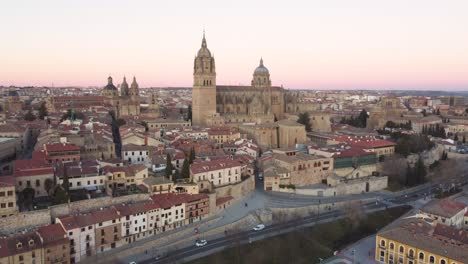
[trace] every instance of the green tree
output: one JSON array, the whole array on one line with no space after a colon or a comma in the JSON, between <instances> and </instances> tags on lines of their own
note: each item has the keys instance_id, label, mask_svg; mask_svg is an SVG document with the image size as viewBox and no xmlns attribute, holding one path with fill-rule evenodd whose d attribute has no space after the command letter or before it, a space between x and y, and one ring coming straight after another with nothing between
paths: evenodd
<instances>
[{"instance_id":1,"label":"green tree","mask_svg":"<svg viewBox=\"0 0 468 264\"><path fill-rule=\"evenodd\" d=\"M414 172L416 178L416 182L417 184L421 184L425 182L425 178L427 173L426 168L423 161L421 155L418 159L418 160L415 165Z\"/></svg>"},{"instance_id":2,"label":"green tree","mask_svg":"<svg viewBox=\"0 0 468 264\"><path fill-rule=\"evenodd\" d=\"M365 128L367 125L367 120L369 116L366 110L364 109L363 108L358 117L358 127L360 127Z\"/></svg>"},{"instance_id":3,"label":"green tree","mask_svg":"<svg viewBox=\"0 0 468 264\"><path fill-rule=\"evenodd\" d=\"M310 123L310 117L308 112L302 112L304 113L300 113L297 122L304 125L307 132L311 132L312 131Z\"/></svg>"},{"instance_id":4,"label":"green tree","mask_svg":"<svg viewBox=\"0 0 468 264\"><path fill-rule=\"evenodd\" d=\"M192 147L190 151L189 158L189 164L193 164L194 161L196 157L196 155L194 147Z\"/></svg>"},{"instance_id":5,"label":"green tree","mask_svg":"<svg viewBox=\"0 0 468 264\"><path fill-rule=\"evenodd\" d=\"M54 195L53 198L53 204L56 205L66 203L69 201L69 196L67 192L62 186L58 185L57 185L55 189Z\"/></svg>"},{"instance_id":6,"label":"green tree","mask_svg":"<svg viewBox=\"0 0 468 264\"><path fill-rule=\"evenodd\" d=\"M169 153L167 153L166 158L166 164L165 173L166 177L170 177L173 173L173 167L171 157Z\"/></svg>"},{"instance_id":7,"label":"green tree","mask_svg":"<svg viewBox=\"0 0 468 264\"><path fill-rule=\"evenodd\" d=\"M181 172L182 178L190 178L190 167L189 160L186 158L183 163L182 170Z\"/></svg>"},{"instance_id":8,"label":"green tree","mask_svg":"<svg viewBox=\"0 0 468 264\"><path fill-rule=\"evenodd\" d=\"M38 115L39 119L44 120L45 117L48 116L48 110L46 104L46 102L42 102L39 108L38 109Z\"/></svg>"},{"instance_id":9,"label":"green tree","mask_svg":"<svg viewBox=\"0 0 468 264\"><path fill-rule=\"evenodd\" d=\"M29 110L24 116L24 120L28 121L32 121L36 120L36 116L33 114L32 110Z\"/></svg>"},{"instance_id":10,"label":"green tree","mask_svg":"<svg viewBox=\"0 0 468 264\"><path fill-rule=\"evenodd\" d=\"M54 186L55 185L53 180L49 178L47 178L44 182L44 188L46 191L49 196L50 194L50 193Z\"/></svg>"},{"instance_id":11,"label":"green tree","mask_svg":"<svg viewBox=\"0 0 468 264\"><path fill-rule=\"evenodd\" d=\"M149 129L148 125L146 121L142 121L140 124L145 127L145 130L146 132L150 130Z\"/></svg>"},{"instance_id":12,"label":"green tree","mask_svg":"<svg viewBox=\"0 0 468 264\"><path fill-rule=\"evenodd\" d=\"M115 120L117 127L120 127L126 124L126 121L124 119L120 118L119 118Z\"/></svg>"},{"instance_id":13,"label":"green tree","mask_svg":"<svg viewBox=\"0 0 468 264\"><path fill-rule=\"evenodd\" d=\"M190 120L192 120L192 105L188 105L187 114L187 121Z\"/></svg>"}]
</instances>

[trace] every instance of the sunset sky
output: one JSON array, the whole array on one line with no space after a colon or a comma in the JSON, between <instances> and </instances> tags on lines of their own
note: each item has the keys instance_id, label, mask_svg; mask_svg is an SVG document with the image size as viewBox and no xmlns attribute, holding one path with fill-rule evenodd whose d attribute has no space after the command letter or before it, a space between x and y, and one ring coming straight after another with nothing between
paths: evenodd
<instances>
[{"instance_id":1,"label":"sunset sky","mask_svg":"<svg viewBox=\"0 0 468 264\"><path fill-rule=\"evenodd\" d=\"M131 77L135 75L141 87L192 86L193 59L200 46L204 28L209 48L216 58L217 84L249 84L261 56L270 72L273 84L290 88L327 89L421 89L468 90L468 0L337 0L271 1L238 0L234 1L208 0L173 0L169 1L141 0L6 0L0 2L0 85L104 86L110 73L118 85L124 75Z\"/></svg>"}]
</instances>

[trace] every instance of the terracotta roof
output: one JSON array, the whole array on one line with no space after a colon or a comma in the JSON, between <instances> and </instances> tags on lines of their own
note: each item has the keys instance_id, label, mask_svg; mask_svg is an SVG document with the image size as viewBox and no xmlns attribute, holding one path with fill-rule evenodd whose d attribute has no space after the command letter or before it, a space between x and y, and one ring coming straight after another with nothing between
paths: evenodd
<instances>
[{"instance_id":1,"label":"terracotta roof","mask_svg":"<svg viewBox=\"0 0 468 264\"><path fill-rule=\"evenodd\" d=\"M420 209L423 212L449 218L453 217L455 215L461 211L464 210L466 206L462 203L453 200L449 198L445 198L447 199L437 200L433 200L428 203Z\"/></svg>"},{"instance_id":2,"label":"terracotta roof","mask_svg":"<svg viewBox=\"0 0 468 264\"><path fill-rule=\"evenodd\" d=\"M81 148L73 144L63 143L49 143L44 145L44 149L48 152L54 152L73 151L79 151L80 149Z\"/></svg>"},{"instance_id":3,"label":"terracotta roof","mask_svg":"<svg viewBox=\"0 0 468 264\"><path fill-rule=\"evenodd\" d=\"M14 163L14 176L16 177L31 176L36 176L52 174L53 176L54 172L53 167L45 162L46 161L32 160L15 160Z\"/></svg>"},{"instance_id":4,"label":"terracotta roof","mask_svg":"<svg viewBox=\"0 0 468 264\"><path fill-rule=\"evenodd\" d=\"M0 176L0 187L14 187L15 185L15 178L12 176Z\"/></svg>"},{"instance_id":5,"label":"terracotta roof","mask_svg":"<svg viewBox=\"0 0 468 264\"><path fill-rule=\"evenodd\" d=\"M12 237L4 238L0 238L0 257L14 256L15 255L20 254L37 249L43 247L39 235L36 233L28 233L26 234L19 234ZM18 245L21 243L20 248Z\"/></svg>"},{"instance_id":6,"label":"terracotta roof","mask_svg":"<svg viewBox=\"0 0 468 264\"><path fill-rule=\"evenodd\" d=\"M43 244L46 246L51 246L59 244L69 244L68 240L69 240L64 229L63 228L60 224L50 224L52 225L43 226L38 229L38 232L40 236L41 236L43 240Z\"/></svg>"}]
</instances>

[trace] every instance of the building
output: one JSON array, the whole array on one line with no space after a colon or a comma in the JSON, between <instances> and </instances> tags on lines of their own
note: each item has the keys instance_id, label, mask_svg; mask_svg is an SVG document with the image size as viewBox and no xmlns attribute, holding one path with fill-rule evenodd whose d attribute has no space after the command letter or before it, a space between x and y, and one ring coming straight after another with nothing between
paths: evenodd
<instances>
[{"instance_id":1,"label":"building","mask_svg":"<svg viewBox=\"0 0 468 264\"><path fill-rule=\"evenodd\" d=\"M15 264L34 263L38 264L47 263L43 261L42 248L42 244L41 239L36 232L29 232L22 234L17 234L13 236L9 237L4 237L0 238L0 263L11 264Z\"/></svg>"},{"instance_id":2,"label":"building","mask_svg":"<svg viewBox=\"0 0 468 264\"><path fill-rule=\"evenodd\" d=\"M55 219L55 222L61 225L65 230L70 241L70 263L76 263L82 261L88 257L96 254L95 241L95 225L96 221L90 213L86 214L71 215L60 217Z\"/></svg>"},{"instance_id":3,"label":"building","mask_svg":"<svg viewBox=\"0 0 468 264\"><path fill-rule=\"evenodd\" d=\"M64 178L67 177L69 184L69 190L75 190L84 189L90 191L100 190L101 191L105 189L106 183L106 175L101 172L100 168L100 164L95 160L89 160L87 161L81 161L62 163L58 165L56 171L56 175L58 179L59 184L63 184Z\"/></svg>"},{"instance_id":4,"label":"building","mask_svg":"<svg viewBox=\"0 0 468 264\"><path fill-rule=\"evenodd\" d=\"M122 146L122 160L127 161L132 164L145 164L149 162L150 148L147 146L143 146L132 144L129 144Z\"/></svg>"},{"instance_id":5,"label":"building","mask_svg":"<svg viewBox=\"0 0 468 264\"><path fill-rule=\"evenodd\" d=\"M295 147L296 144L300 144L306 142L306 135L305 126L296 122L292 120L283 120L273 123L264 123L258 124L254 123L248 124L243 124L239 126L240 132L247 135L249 139L250 138L263 149L280 148L288 148Z\"/></svg>"},{"instance_id":6,"label":"building","mask_svg":"<svg viewBox=\"0 0 468 264\"><path fill-rule=\"evenodd\" d=\"M16 213L18 210L16 202L15 181L15 177L11 176L0 176L0 217L7 217L12 215Z\"/></svg>"},{"instance_id":7,"label":"building","mask_svg":"<svg viewBox=\"0 0 468 264\"><path fill-rule=\"evenodd\" d=\"M333 166L335 175L347 178L358 178L372 175L373 173L377 171L377 166L378 160L375 152L368 150L367 151L359 147L351 146L343 144L325 147L320 147L312 145L308 146L309 154L323 156L333 158Z\"/></svg>"},{"instance_id":8,"label":"building","mask_svg":"<svg viewBox=\"0 0 468 264\"><path fill-rule=\"evenodd\" d=\"M200 48L194 61L194 80L192 92L192 108L193 114L192 119L193 125L200 126L214 126L222 124L238 124L248 122L261 123L270 122L274 122L275 118L279 119L283 118L284 110L284 88L272 86L268 69L264 66L262 58L260 61L260 65L255 69L252 81L250 86L221 86L216 84L216 73L215 60L207 46L205 36L203 36L201 48Z\"/></svg>"},{"instance_id":9,"label":"building","mask_svg":"<svg viewBox=\"0 0 468 264\"><path fill-rule=\"evenodd\" d=\"M420 208L419 212L423 217L431 219L435 222L445 225L453 227L459 229L463 228L464 222L464 216L467 211L467 208L465 204L456 201L450 198L447 198L439 200L433 200L429 202L421 208Z\"/></svg>"},{"instance_id":10,"label":"building","mask_svg":"<svg viewBox=\"0 0 468 264\"><path fill-rule=\"evenodd\" d=\"M172 119L159 118L157 119L151 119L146 121L147 123L148 129L152 130L156 129L157 130L175 128L186 128L191 127L191 123L189 119L188 121L179 119L180 120Z\"/></svg>"},{"instance_id":11,"label":"building","mask_svg":"<svg viewBox=\"0 0 468 264\"><path fill-rule=\"evenodd\" d=\"M42 263L47 264L52 264L59 263L66 264L70 263L70 241L63 227L59 224L53 224L45 226L39 227L37 232L40 237L42 244Z\"/></svg>"},{"instance_id":12,"label":"building","mask_svg":"<svg viewBox=\"0 0 468 264\"><path fill-rule=\"evenodd\" d=\"M125 116L130 117L138 117L140 113L140 105L139 86L134 77L130 87L129 87L125 77L124 77L121 85L120 86L120 93L117 88L113 83L113 79L109 75L108 79L108 83L103 89L101 94L104 98L104 104L110 105L114 111L117 117L121 117Z\"/></svg>"},{"instance_id":13,"label":"building","mask_svg":"<svg viewBox=\"0 0 468 264\"><path fill-rule=\"evenodd\" d=\"M136 203L134 204L127 204L117 205L116 208L119 212L122 226L121 235L127 243L131 243L135 241L143 238L146 236L147 226L148 219L147 218L146 208L144 203Z\"/></svg>"},{"instance_id":14,"label":"building","mask_svg":"<svg viewBox=\"0 0 468 264\"><path fill-rule=\"evenodd\" d=\"M46 188L48 182L53 184L54 180L54 169L52 165L44 161L38 160L14 160L14 169L13 176L15 177L15 181L16 191L20 192L27 188L32 188L35 192L35 197L48 196L48 191Z\"/></svg>"},{"instance_id":15,"label":"building","mask_svg":"<svg viewBox=\"0 0 468 264\"><path fill-rule=\"evenodd\" d=\"M296 187L326 182L326 179L333 174L333 159L331 158L321 156L311 155L303 153L298 153L293 156L273 153L272 160L273 165L279 167L286 169L290 174L280 173L283 175L282 184L288 185L289 184L295 185ZM288 176L290 178L284 178Z\"/></svg>"},{"instance_id":16,"label":"building","mask_svg":"<svg viewBox=\"0 0 468 264\"><path fill-rule=\"evenodd\" d=\"M48 143L43 146L43 151L44 158L47 162L56 164L59 162L63 162L78 161L81 159L80 154L80 147L73 144L65 143ZM37 150L33 155L37 153Z\"/></svg>"},{"instance_id":17,"label":"building","mask_svg":"<svg viewBox=\"0 0 468 264\"><path fill-rule=\"evenodd\" d=\"M240 133L237 128L227 127L213 127L208 130L208 138L217 144L217 146L222 147L224 143L231 142L229 141L234 141L240 138Z\"/></svg>"},{"instance_id":18,"label":"building","mask_svg":"<svg viewBox=\"0 0 468 264\"><path fill-rule=\"evenodd\" d=\"M241 174L242 168L241 163L235 160L225 159L220 160L206 161L195 162L191 165L190 170L190 174L191 178L194 182L199 184L201 190L205 189L210 187L207 185L212 185L216 187L221 186L237 183L241 181Z\"/></svg>"},{"instance_id":19,"label":"building","mask_svg":"<svg viewBox=\"0 0 468 264\"><path fill-rule=\"evenodd\" d=\"M122 237L122 227L120 213L119 211L112 207L113 208L107 208L91 212L92 217L94 218L95 226L95 242L96 252L104 252L109 250L120 246L123 244Z\"/></svg>"},{"instance_id":20,"label":"building","mask_svg":"<svg viewBox=\"0 0 468 264\"><path fill-rule=\"evenodd\" d=\"M468 263L468 234L464 231L453 228L445 225L437 224L433 225L422 220L418 219L405 220L394 223L380 231L376 236L375 255L375 260L379 263L394 263L417 264L425 263L438 264L457 264Z\"/></svg>"}]
</instances>

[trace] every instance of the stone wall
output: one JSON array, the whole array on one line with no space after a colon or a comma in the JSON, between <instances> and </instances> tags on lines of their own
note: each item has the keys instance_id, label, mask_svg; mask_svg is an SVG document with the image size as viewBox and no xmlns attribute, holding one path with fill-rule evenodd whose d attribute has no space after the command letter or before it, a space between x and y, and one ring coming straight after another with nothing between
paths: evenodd
<instances>
[{"instance_id":1,"label":"stone wall","mask_svg":"<svg viewBox=\"0 0 468 264\"><path fill-rule=\"evenodd\" d=\"M134 194L130 195L116 197L112 197L106 196L106 197L84 200L79 201L50 207L50 214L53 219L60 216L67 215L73 213L83 212L87 212L110 206L117 204L134 202L149 201L150 199L149 194Z\"/></svg>"},{"instance_id":2,"label":"stone wall","mask_svg":"<svg viewBox=\"0 0 468 264\"><path fill-rule=\"evenodd\" d=\"M244 197L254 190L255 188L255 182L254 177L251 176L245 180L239 183L231 185L229 185L217 188L215 190L217 197L220 197L231 196L236 200L237 200Z\"/></svg>"},{"instance_id":3,"label":"stone wall","mask_svg":"<svg viewBox=\"0 0 468 264\"><path fill-rule=\"evenodd\" d=\"M420 154L421 155L416 154L408 155L407 160L410 165L410 166L414 166L419 158L419 156L421 156L424 162L425 166L428 166L439 160L444 150L443 146L437 143L436 147L435 147L428 151L426 151Z\"/></svg>"},{"instance_id":4,"label":"stone wall","mask_svg":"<svg viewBox=\"0 0 468 264\"><path fill-rule=\"evenodd\" d=\"M44 210L40 210L28 212L24 212L16 214L15 215L3 218L0 218L0 234L2 235L15 234L20 232L20 231L32 228L36 226L40 226L50 224L51 222L50 210L46 209Z\"/></svg>"}]
</instances>

